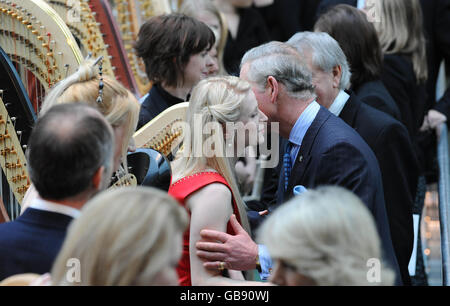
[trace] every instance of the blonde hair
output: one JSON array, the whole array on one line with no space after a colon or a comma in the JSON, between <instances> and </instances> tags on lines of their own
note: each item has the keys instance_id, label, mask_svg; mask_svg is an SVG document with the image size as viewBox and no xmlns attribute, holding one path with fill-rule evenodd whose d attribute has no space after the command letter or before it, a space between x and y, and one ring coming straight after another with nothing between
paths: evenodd
<instances>
[{"instance_id":1,"label":"blonde hair","mask_svg":"<svg viewBox=\"0 0 450 306\"><path fill-rule=\"evenodd\" d=\"M217 54L219 66L219 75L227 75L223 62L223 57L228 35L228 27L225 15L224 16L213 2L212 0L184 0L179 10L180 13L194 18L198 18L199 12L204 11L209 12L218 18L220 25L220 40L217 41Z\"/></svg>"},{"instance_id":2,"label":"blonde hair","mask_svg":"<svg viewBox=\"0 0 450 306\"><path fill-rule=\"evenodd\" d=\"M166 193L153 188L145 187L109 190L100 194L85 205L79 218L70 225L67 237L53 266L51 274L53 284L60 285L158 285L158 279L154 277L178 260L181 255L182 234L187 227L188 221L187 212ZM71 282L65 278L68 271L67 264L72 257L78 259L80 263L80 282ZM180 238L178 252L174 250L177 234Z\"/></svg>"},{"instance_id":3,"label":"blonde hair","mask_svg":"<svg viewBox=\"0 0 450 306\"><path fill-rule=\"evenodd\" d=\"M367 276L369 269L367 265L369 259L378 259L382 264L381 244L372 215L357 196L341 187L320 187L315 190L310 190L294 198L277 209L263 224L258 234L259 240L266 245L270 254L273 259L279 259L295 267L299 273L312 279L319 285L393 285L394 273L388 268L381 268L381 283L369 283Z\"/></svg>"},{"instance_id":4,"label":"blonde hair","mask_svg":"<svg viewBox=\"0 0 450 306\"><path fill-rule=\"evenodd\" d=\"M96 102L99 94L99 80L98 67L93 65L94 60L86 60L78 69L75 73L55 85L47 95L45 99L40 113L41 115L48 111L53 105L64 103L84 102L92 106L100 111L114 128L125 125L125 140L121 149L123 161L126 161L127 148L132 137L135 131L138 119L140 105L134 95L119 82L107 76L103 76L103 99L101 103Z\"/></svg>"},{"instance_id":5,"label":"blonde hair","mask_svg":"<svg viewBox=\"0 0 450 306\"><path fill-rule=\"evenodd\" d=\"M375 3L375 12L379 18L379 22L373 23L378 35L380 43L383 53L387 54L404 53L411 57L416 77L419 83L424 83L428 76L428 72L426 54L426 42L423 27L422 9L418 0L378 0L373 2Z\"/></svg>"},{"instance_id":6,"label":"blonde hair","mask_svg":"<svg viewBox=\"0 0 450 306\"><path fill-rule=\"evenodd\" d=\"M241 104L248 95L251 89L249 83L237 77L229 76L222 76L208 78L199 82L194 88L191 95L189 106L186 115L186 123L189 125L190 135L186 135L183 146L183 150L178 152L173 165L174 172L172 181L174 182L184 177L206 169L209 167L214 169L223 176L230 186L239 211L242 226L248 231L250 230L244 203L241 197L232 166L226 156L225 147L225 136L224 129L227 122L237 122L241 114ZM218 134L213 134L215 155L210 157L205 156L202 152L198 152L198 149L203 149L203 145L207 143L209 136L203 132L203 127L212 125L217 128ZM201 115L201 122L198 121L198 115Z\"/></svg>"}]
</instances>

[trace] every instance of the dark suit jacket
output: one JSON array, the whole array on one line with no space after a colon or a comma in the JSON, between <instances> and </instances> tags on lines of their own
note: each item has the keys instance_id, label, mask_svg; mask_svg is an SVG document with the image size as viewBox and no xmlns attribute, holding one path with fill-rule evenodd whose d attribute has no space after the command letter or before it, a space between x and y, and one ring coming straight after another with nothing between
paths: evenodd
<instances>
[{"instance_id":1,"label":"dark suit jacket","mask_svg":"<svg viewBox=\"0 0 450 306\"><path fill-rule=\"evenodd\" d=\"M336 185L341 186L355 193L363 202L372 213L382 242L384 254L386 259L396 272L398 281L400 276L398 264L394 253L386 210L381 175L377 160L373 152L360 136L349 126L326 109L322 107L306 133L291 172L287 189L281 201L289 200L293 195L293 186L302 185L307 188L313 188L323 185ZM280 181L279 190L284 190L284 175L280 175Z\"/></svg>"},{"instance_id":2,"label":"dark suit jacket","mask_svg":"<svg viewBox=\"0 0 450 306\"><path fill-rule=\"evenodd\" d=\"M377 158L381 171L387 215L389 221L391 237L404 284L409 286L410 280L408 266L413 247L414 239L412 212L417 186L417 181L419 173L418 165L407 130L401 123L389 116L361 102L355 95L351 94L339 117L345 122L356 130L367 143Z\"/></svg>"},{"instance_id":3,"label":"dark suit jacket","mask_svg":"<svg viewBox=\"0 0 450 306\"><path fill-rule=\"evenodd\" d=\"M147 97L142 104L140 110L138 123L137 130L143 126L166 109L178 103L184 102L182 99L175 97L166 92L160 85L156 84L152 86L152 87Z\"/></svg>"},{"instance_id":4,"label":"dark suit jacket","mask_svg":"<svg viewBox=\"0 0 450 306\"><path fill-rule=\"evenodd\" d=\"M73 220L70 216L31 208L27 208L23 215L22 215L14 221L0 224L0 280L15 274L24 273L33 273L42 274L51 271L52 265L64 241L69 223Z\"/></svg>"},{"instance_id":5,"label":"dark suit jacket","mask_svg":"<svg viewBox=\"0 0 450 306\"><path fill-rule=\"evenodd\" d=\"M383 112L387 114L400 121L401 121L401 114L394 100L387 90L383 83L379 80L364 83L357 88L352 88L360 100L366 104Z\"/></svg>"}]
</instances>

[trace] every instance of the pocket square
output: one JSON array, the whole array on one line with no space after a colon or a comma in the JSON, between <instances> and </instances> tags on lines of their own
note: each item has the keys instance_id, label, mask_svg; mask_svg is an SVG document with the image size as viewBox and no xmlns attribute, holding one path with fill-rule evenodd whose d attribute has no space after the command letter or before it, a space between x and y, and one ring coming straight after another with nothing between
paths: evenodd
<instances>
[{"instance_id":1,"label":"pocket square","mask_svg":"<svg viewBox=\"0 0 450 306\"><path fill-rule=\"evenodd\" d=\"M293 192L294 196L299 195L307 191L307 190L304 186L300 185L298 185L293 188Z\"/></svg>"}]
</instances>

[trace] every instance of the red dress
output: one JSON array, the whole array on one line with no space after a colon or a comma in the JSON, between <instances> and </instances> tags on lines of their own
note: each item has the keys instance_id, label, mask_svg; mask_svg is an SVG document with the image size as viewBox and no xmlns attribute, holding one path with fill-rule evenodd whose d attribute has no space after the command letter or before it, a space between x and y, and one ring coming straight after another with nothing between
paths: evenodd
<instances>
[{"instance_id":1,"label":"red dress","mask_svg":"<svg viewBox=\"0 0 450 306\"><path fill-rule=\"evenodd\" d=\"M186 208L190 215L189 211L186 207L186 203L185 201L188 196L206 186L213 183L221 183L227 186L231 193L231 188L223 177L219 173L213 172L202 172L182 178L170 186L168 193L176 199L182 206ZM189 225L183 236L183 247L182 256L177 267L177 271L180 285L185 286L191 286L190 260L189 249L190 226ZM233 199L233 212L236 216L238 221L240 222L240 216L234 198ZM227 228L227 233L233 235L235 234L229 222Z\"/></svg>"}]
</instances>

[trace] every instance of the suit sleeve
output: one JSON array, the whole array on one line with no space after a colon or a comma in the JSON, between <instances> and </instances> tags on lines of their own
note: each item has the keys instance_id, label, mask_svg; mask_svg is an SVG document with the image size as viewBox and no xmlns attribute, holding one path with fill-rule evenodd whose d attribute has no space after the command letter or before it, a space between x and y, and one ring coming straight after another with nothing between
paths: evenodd
<instances>
[{"instance_id":1,"label":"suit sleeve","mask_svg":"<svg viewBox=\"0 0 450 306\"><path fill-rule=\"evenodd\" d=\"M412 211L414 203L417 186L417 181L419 170L412 145L409 139L406 129L402 125L397 125L390 129L386 129L378 138L377 145L377 158L379 162L382 176L386 208L393 245L400 265L407 268L413 247L414 235L413 228Z\"/></svg>"}]
</instances>

